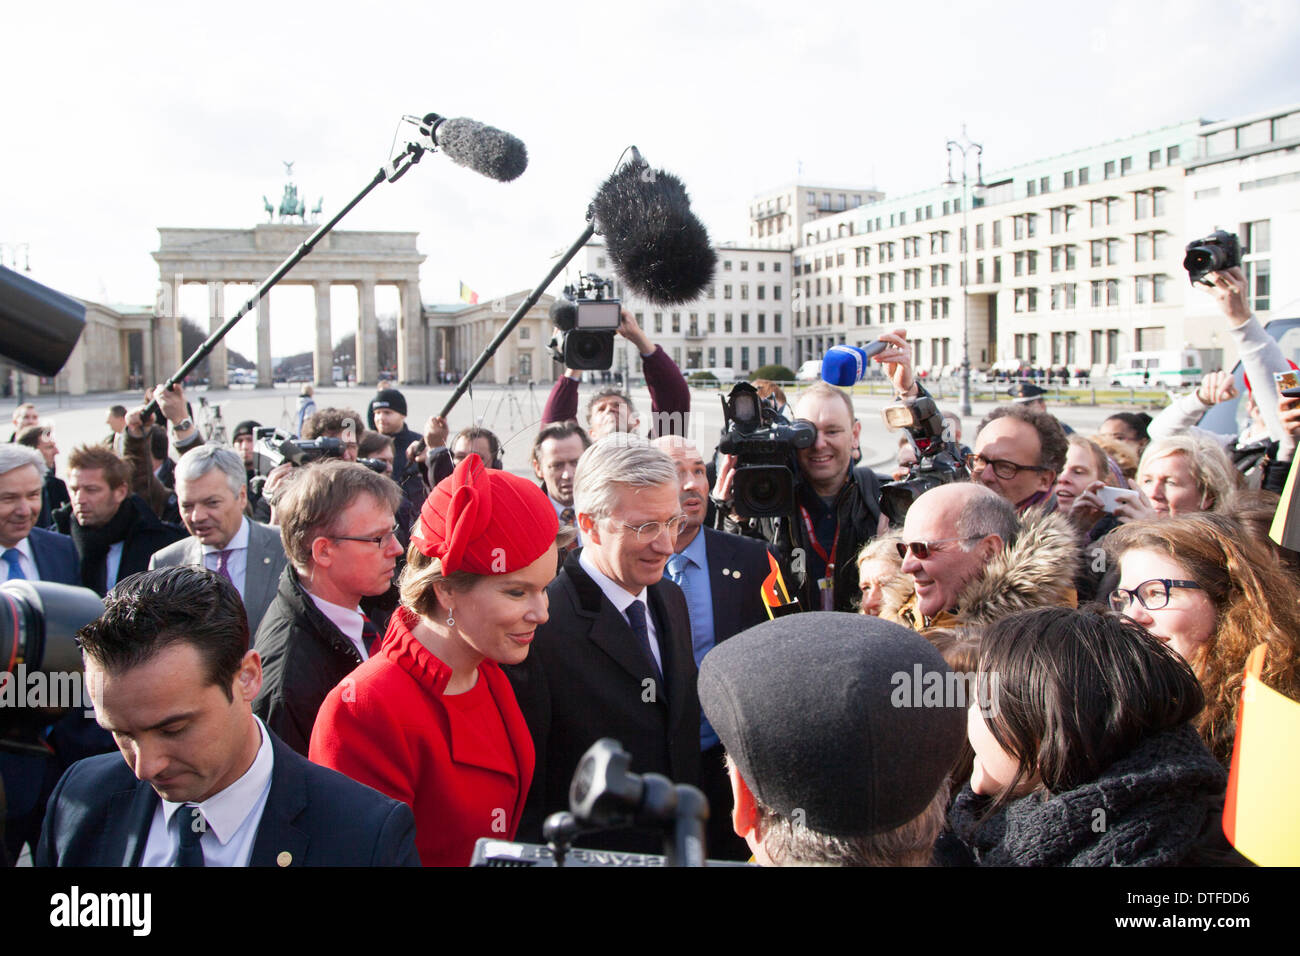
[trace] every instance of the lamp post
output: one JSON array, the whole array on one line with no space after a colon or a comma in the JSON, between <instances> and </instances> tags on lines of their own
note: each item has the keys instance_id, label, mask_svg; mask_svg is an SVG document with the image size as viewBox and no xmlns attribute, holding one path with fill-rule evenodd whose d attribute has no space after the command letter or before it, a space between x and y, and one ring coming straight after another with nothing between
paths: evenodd
<instances>
[{"instance_id":1,"label":"lamp post","mask_svg":"<svg viewBox=\"0 0 1300 956\"><path fill-rule=\"evenodd\" d=\"M965 418L972 415L970 383L969 326L968 212L970 199L967 166L968 153L973 152L977 168L976 182L973 186L975 198L981 197L986 187L982 179L982 144L970 141L963 124L961 141L951 140L947 141L948 174L944 186L957 186L952 171L954 149L961 154L962 222L961 258L962 316L962 366L959 414Z\"/></svg>"}]
</instances>

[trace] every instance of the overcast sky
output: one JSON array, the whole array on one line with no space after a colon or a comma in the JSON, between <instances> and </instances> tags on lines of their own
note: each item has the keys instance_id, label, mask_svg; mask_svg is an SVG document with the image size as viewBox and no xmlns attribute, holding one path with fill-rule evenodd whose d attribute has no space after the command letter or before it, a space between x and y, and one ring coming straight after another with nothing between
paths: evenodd
<instances>
[{"instance_id":1,"label":"overcast sky","mask_svg":"<svg viewBox=\"0 0 1300 956\"><path fill-rule=\"evenodd\" d=\"M516 183L499 184L432 155L396 184L383 184L342 222L340 229L418 230L425 303L455 301L460 279L487 298L534 286L583 227L587 203L629 143L683 180L714 241L745 240L749 198L797 176L843 185L874 185L893 195L933 185L945 176L945 142L966 124L991 170L1196 117L1219 119L1300 101L1300 5L1291 0L1051 4L1039 2L779 3L429 3L147 3L76 3L15 5L5 13L0 164L0 243L27 245L33 277L70 294L111 303L152 304L159 281L153 259L160 226L248 228L265 220L261 196L278 203L287 159L309 207L322 195L327 215L356 193L388 158L401 115L432 112L472 118L512 132L529 147L529 169ZM285 355L310 340L310 290L283 287L274 295L273 353ZM356 316L346 294L335 291L335 338ZM231 333L230 344L252 355L252 318ZM181 305L204 319L207 302L198 288ZM230 314L252 291L227 291ZM395 310L395 296L380 298L380 312Z\"/></svg>"}]
</instances>

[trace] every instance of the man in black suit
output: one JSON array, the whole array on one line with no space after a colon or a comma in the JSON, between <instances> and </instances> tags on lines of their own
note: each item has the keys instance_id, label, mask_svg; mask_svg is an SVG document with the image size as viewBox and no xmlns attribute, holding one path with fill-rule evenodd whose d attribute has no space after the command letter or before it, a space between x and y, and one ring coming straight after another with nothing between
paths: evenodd
<instances>
[{"instance_id":1,"label":"man in black suit","mask_svg":"<svg viewBox=\"0 0 1300 956\"><path fill-rule=\"evenodd\" d=\"M687 520L676 541L675 553L668 560L665 577L681 587L689 609L694 660L698 667L717 643L769 619L761 595L761 584L770 573L769 547L761 541L704 527L710 490L705 464L695 443L677 436L663 436L653 443L673 459L678 475L680 503ZM747 860L751 850L735 833L729 818L731 791L724 764L725 754L718 736L703 715L700 726L701 772L700 785L711 805L708 833L708 851L711 858Z\"/></svg>"},{"instance_id":2,"label":"man in black suit","mask_svg":"<svg viewBox=\"0 0 1300 956\"><path fill-rule=\"evenodd\" d=\"M78 632L85 659L85 675L99 724L114 733L126 765L111 753L77 763L62 777L51 798L35 860L41 866L257 866L418 865L410 808L297 755L252 715L251 704L261 685L261 659L248 648L248 625L238 593L228 580L202 569L182 565L143 573L110 593L105 614Z\"/></svg>"},{"instance_id":3,"label":"man in black suit","mask_svg":"<svg viewBox=\"0 0 1300 956\"><path fill-rule=\"evenodd\" d=\"M34 525L42 509L45 462L40 452L25 445L16 443L0 447L0 552L4 562L0 567L0 581L15 579L51 581L71 585L81 585L76 549L69 537L40 529Z\"/></svg>"},{"instance_id":4,"label":"man in black suit","mask_svg":"<svg viewBox=\"0 0 1300 956\"><path fill-rule=\"evenodd\" d=\"M150 559L155 552L187 536L184 528L162 522L140 495L131 493L129 465L109 449L101 446L79 446L69 457L69 490L72 498L71 506L55 513L56 526L61 533L70 534L80 558L83 584L102 596L119 581L134 573L147 569Z\"/></svg>"},{"instance_id":5,"label":"man in black suit","mask_svg":"<svg viewBox=\"0 0 1300 956\"><path fill-rule=\"evenodd\" d=\"M684 518L679 507L675 465L665 454L638 437L619 432L593 444L585 453L574 477L575 508L585 547L570 555L549 589L549 621L538 629L532 652L524 663L507 669L535 744L537 764L519 832L522 840L540 841L542 823L548 814L568 808L568 787L581 756L598 738L614 737L631 756L631 771L660 773L677 782L699 782L699 707L688 610L680 589L662 576ZM662 836L645 831L624 831L578 843L639 852L662 852Z\"/></svg>"}]
</instances>

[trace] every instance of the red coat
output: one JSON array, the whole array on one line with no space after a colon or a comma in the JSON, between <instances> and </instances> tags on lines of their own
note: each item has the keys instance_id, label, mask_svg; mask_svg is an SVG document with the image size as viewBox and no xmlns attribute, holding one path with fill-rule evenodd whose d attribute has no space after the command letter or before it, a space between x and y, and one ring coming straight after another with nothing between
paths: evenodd
<instances>
[{"instance_id":1,"label":"red coat","mask_svg":"<svg viewBox=\"0 0 1300 956\"><path fill-rule=\"evenodd\" d=\"M404 607L392 616L382 648L330 692L319 711L311 737L310 759L408 804L416 817L416 846L424 866L463 866L469 863L475 841L481 837L513 839L531 782L535 761L533 743L509 682L496 662L485 661L478 667L480 688L485 686L503 721L511 757L491 745L455 705L449 707L443 694L452 671L410 633L418 618Z\"/></svg>"}]
</instances>

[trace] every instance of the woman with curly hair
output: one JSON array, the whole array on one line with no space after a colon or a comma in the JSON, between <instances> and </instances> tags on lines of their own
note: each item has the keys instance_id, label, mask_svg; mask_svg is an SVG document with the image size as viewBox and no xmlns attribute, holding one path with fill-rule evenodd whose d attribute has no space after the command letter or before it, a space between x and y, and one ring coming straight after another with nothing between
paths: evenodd
<instances>
[{"instance_id":1,"label":"woman with curly hair","mask_svg":"<svg viewBox=\"0 0 1300 956\"><path fill-rule=\"evenodd\" d=\"M901 531L895 531L871 540L862 547L856 557L861 595L858 612L872 616L880 616L882 609L892 596L892 605L902 605L909 593L908 580L901 572L902 559L898 555L897 545L901 538Z\"/></svg>"},{"instance_id":2,"label":"woman with curly hair","mask_svg":"<svg viewBox=\"0 0 1300 956\"><path fill-rule=\"evenodd\" d=\"M1119 563L1119 586L1108 596L1111 608L1135 620L1188 661L1203 687L1207 705L1196 721L1201 736L1224 767L1230 763L1246 657L1261 642L1267 647L1262 679L1266 685L1294 700L1300 701L1300 587L1282 568L1274 554L1244 532L1237 520L1221 514L1199 514L1186 517L1135 523L1113 531L1106 539L1107 552Z\"/></svg>"}]
</instances>

